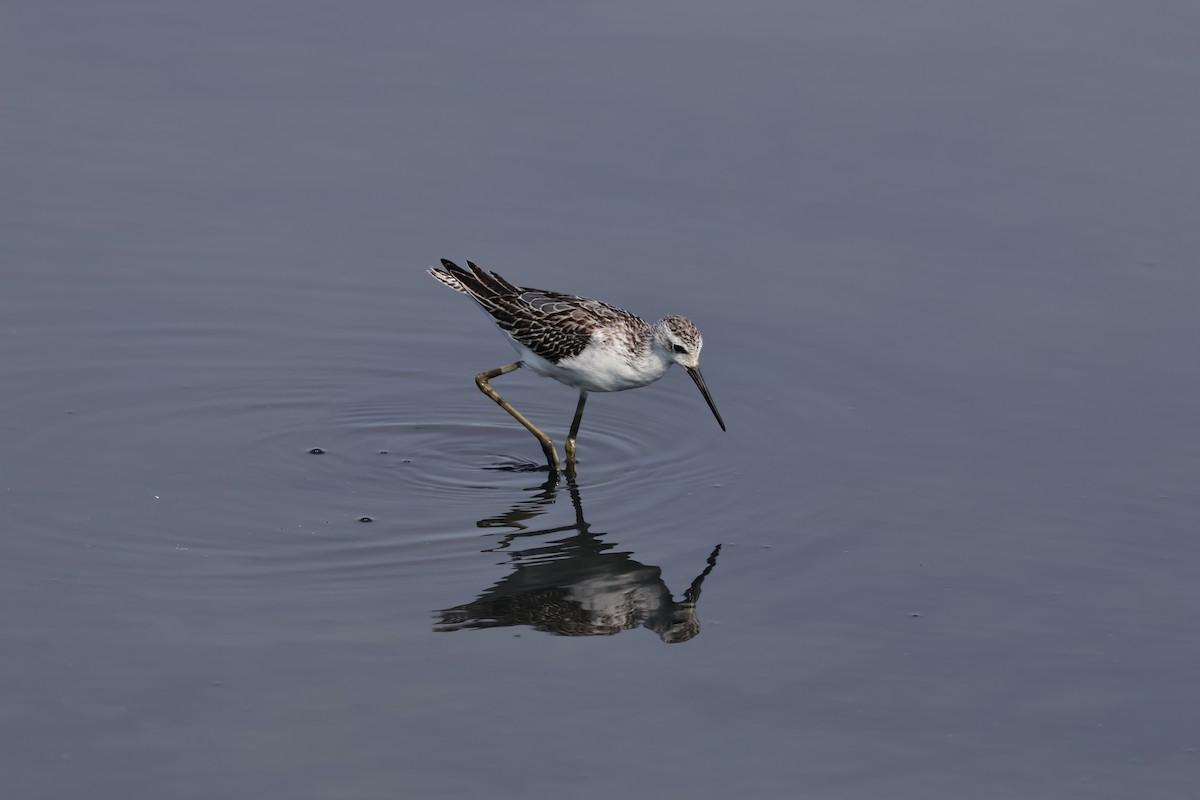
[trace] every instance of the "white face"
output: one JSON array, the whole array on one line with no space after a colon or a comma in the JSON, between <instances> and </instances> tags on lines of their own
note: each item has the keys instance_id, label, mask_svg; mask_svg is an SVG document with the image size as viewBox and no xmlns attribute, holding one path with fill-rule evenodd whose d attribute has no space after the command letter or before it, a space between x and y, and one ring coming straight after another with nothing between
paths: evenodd
<instances>
[{"instance_id":1,"label":"white face","mask_svg":"<svg viewBox=\"0 0 1200 800\"><path fill-rule=\"evenodd\" d=\"M699 357L704 341L695 325L685 318L681 317L672 317L667 319L662 344L670 356L673 362L689 369L696 369L699 364Z\"/></svg>"},{"instance_id":2,"label":"white face","mask_svg":"<svg viewBox=\"0 0 1200 800\"><path fill-rule=\"evenodd\" d=\"M669 345L668 346L672 360L677 364L686 368L693 369L697 368L699 364L699 356L702 345L702 339L697 338L694 343L686 342L674 336L668 336Z\"/></svg>"}]
</instances>

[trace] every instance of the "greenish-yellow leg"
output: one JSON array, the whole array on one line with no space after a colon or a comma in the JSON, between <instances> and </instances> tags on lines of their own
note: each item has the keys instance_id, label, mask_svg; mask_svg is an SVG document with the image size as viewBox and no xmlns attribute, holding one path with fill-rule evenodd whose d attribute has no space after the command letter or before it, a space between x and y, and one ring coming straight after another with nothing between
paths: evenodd
<instances>
[{"instance_id":1,"label":"greenish-yellow leg","mask_svg":"<svg viewBox=\"0 0 1200 800\"><path fill-rule=\"evenodd\" d=\"M512 416L537 438L547 459L551 474L557 474L560 470L560 462L552 440L499 395L489 384L490 379L514 371L522 366L522 361L483 372L476 376L476 382L481 391L492 399ZM568 444L573 447L573 441Z\"/></svg>"},{"instance_id":2,"label":"greenish-yellow leg","mask_svg":"<svg viewBox=\"0 0 1200 800\"><path fill-rule=\"evenodd\" d=\"M566 461L567 461L566 474L569 479L574 479L576 463L576 439L580 425L587 395L586 391L581 391L575 415L565 443Z\"/></svg>"}]
</instances>

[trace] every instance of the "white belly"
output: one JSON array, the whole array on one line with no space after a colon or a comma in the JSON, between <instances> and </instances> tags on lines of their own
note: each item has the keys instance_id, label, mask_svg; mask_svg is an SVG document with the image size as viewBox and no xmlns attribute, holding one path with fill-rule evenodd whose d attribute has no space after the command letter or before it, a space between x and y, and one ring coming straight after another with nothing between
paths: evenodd
<instances>
[{"instance_id":1,"label":"white belly","mask_svg":"<svg viewBox=\"0 0 1200 800\"><path fill-rule=\"evenodd\" d=\"M525 365L540 375L553 378L565 384L590 392L606 392L626 390L647 385L661 378L672 362L658 357L650 348L642 359L631 360L601 343L594 343L577 356L561 360L557 365L540 357L518 342L510 338Z\"/></svg>"}]
</instances>

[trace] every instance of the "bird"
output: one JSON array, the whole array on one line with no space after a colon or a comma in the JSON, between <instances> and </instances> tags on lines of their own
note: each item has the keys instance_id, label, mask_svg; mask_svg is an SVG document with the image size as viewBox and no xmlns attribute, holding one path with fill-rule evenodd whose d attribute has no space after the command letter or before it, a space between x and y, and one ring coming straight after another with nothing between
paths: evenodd
<instances>
[{"instance_id":1,"label":"bird","mask_svg":"<svg viewBox=\"0 0 1200 800\"><path fill-rule=\"evenodd\" d=\"M723 431L727 429L700 372L699 357L704 342L696 325L683 316L668 316L652 324L627 311L607 303L570 294L518 286L468 260L469 271L446 259L440 259L442 268L428 267L429 274L449 287L470 297L489 315L519 354L519 361L479 373L475 378L478 388L511 415L539 441L551 473L557 475L562 467L552 440L493 389L490 380L523 367L579 390L578 404L565 444L567 478L574 478L576 470L576 441L588 393L620 391L646 386L660 379L674 363L683 367L695 383Z\"/></svg>"}]
</instances>

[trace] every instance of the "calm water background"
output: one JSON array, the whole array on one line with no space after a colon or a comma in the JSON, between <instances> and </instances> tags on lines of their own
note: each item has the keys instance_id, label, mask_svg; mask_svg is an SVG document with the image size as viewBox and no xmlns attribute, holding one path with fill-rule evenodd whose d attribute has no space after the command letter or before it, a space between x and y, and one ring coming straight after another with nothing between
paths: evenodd
<instances>
[{"instance_id":1,"label":"calm water background","mask_svg":"<svg viewBox=\"0 0 1200 800\"><path fill-rule=\"evenodd\" d=\"M585 8L543 3L91 2L7 3L0 28L0 793L9 798L457 797L1188 798L1200 793L1200 580L1200 374L1198 5L1101 2L613 3ZM705 331L704 373L730 429L724 435L681 370L638 392L593 396L582 428L578 492L542 489L543 474L499 469L539 457L536 443L473 387L472 375L514 356L476 309L423 274L438 257L475 260L523 284L601 297L649 317L686 313ZM553 636L526 626L435 633L440 614L536 570L605 569L680 596L722 545L698 603L699 636L671 645L644 627L609 636ZM561 441L575 404L572 390L519 371L496 386Z\"/></svg>"}]
</instances>

